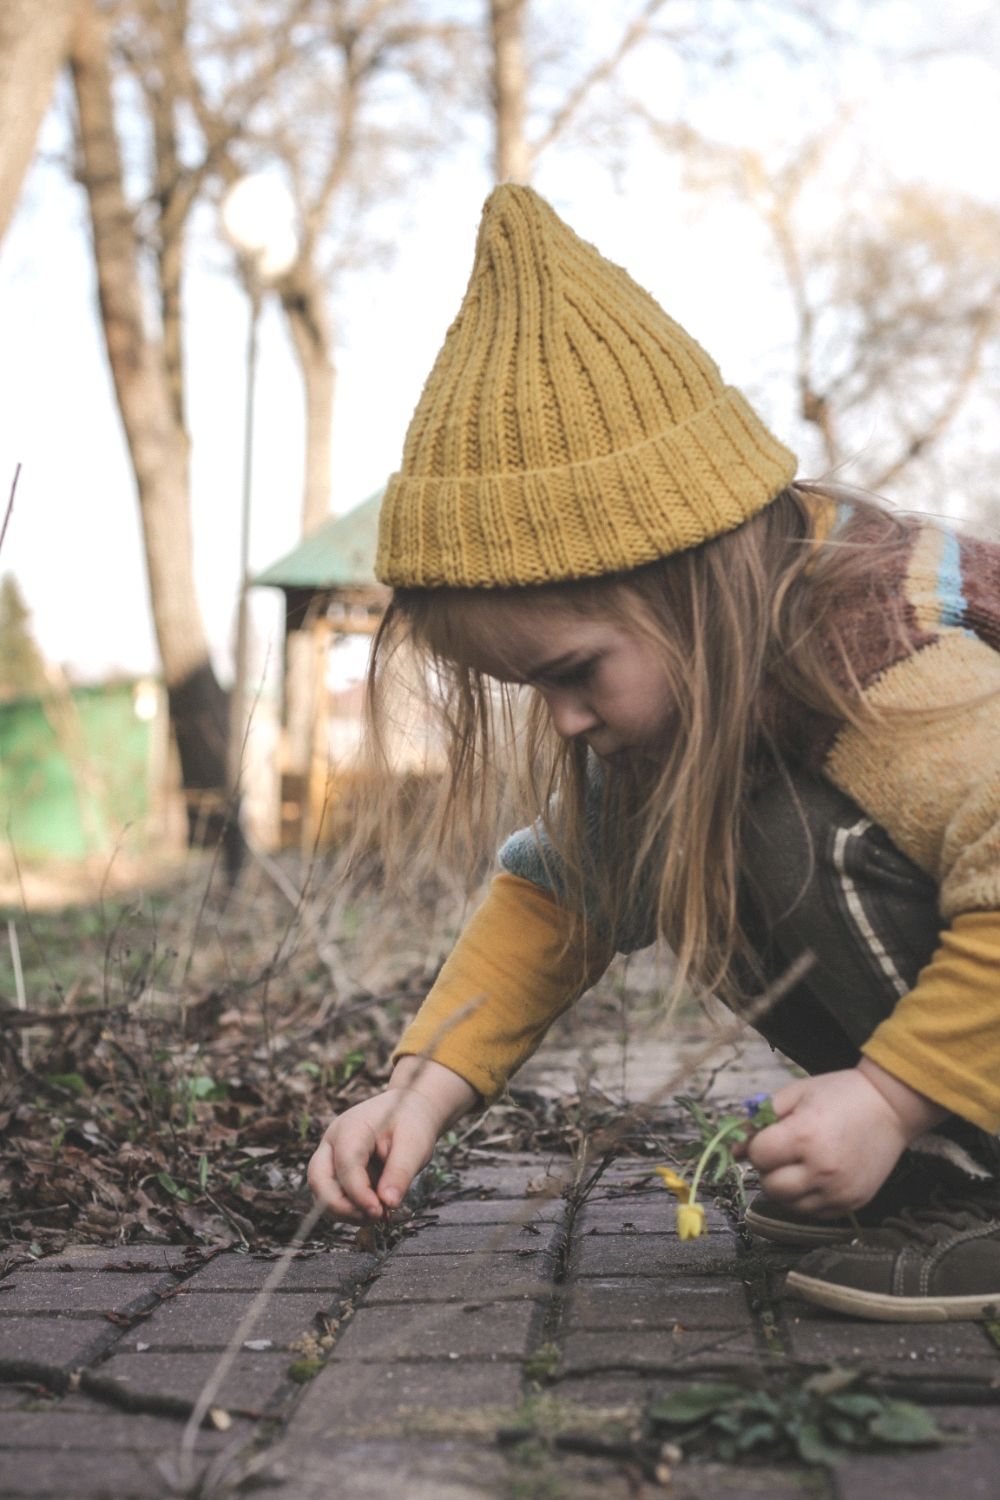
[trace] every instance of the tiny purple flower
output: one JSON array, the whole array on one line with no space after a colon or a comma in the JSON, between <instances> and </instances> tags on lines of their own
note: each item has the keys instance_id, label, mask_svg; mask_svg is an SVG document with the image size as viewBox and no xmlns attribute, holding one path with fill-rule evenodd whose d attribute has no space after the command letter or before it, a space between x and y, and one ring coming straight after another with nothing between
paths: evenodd
<instances>
[{"instance_id":1,"label":"tiny purple flower","mask_svg":"<svg viewBox=\"0 0 1000 1500\"><path fill-rule=\"evenodd\" d=\"M750 1124L756 1129L762 1129L777 1122L777 1116L770 1095L765 1093L759 1093L744 1101L744 1107L749 1117Z\"/></svg>"}]
</instances>

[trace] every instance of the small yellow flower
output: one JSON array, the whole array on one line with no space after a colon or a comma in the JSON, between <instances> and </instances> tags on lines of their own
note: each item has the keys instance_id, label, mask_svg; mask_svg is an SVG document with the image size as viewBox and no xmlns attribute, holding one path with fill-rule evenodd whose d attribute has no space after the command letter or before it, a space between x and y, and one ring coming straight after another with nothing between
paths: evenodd
<instances>
[{"instance_id":1,"label":"small yellow flower","mask_svg":"<svg viewBox=\"0 0 1000 1500\"><path fill-rule=\"evenodd\" d=\"M653 1169L661 1178L665 1187L675 1195L681 1204L688 1204L691 1190L689 1184L684 1181L682 1177L671 1169L664 1166L657 1166Z\"/></svg>"},{"instance_id":2,"label":"small yellow flower","mask_svg":"<svg viewBox=\"0 0 1000 1500\"><path fill-rule=\"evenodd\" d=\"M676 1212L677 1231L679 1239L684 1240L700 1237L704 1233L705 1223L705 1215L704 1208L699 1204L679 1203Z\"/></svg>"}]
</instances>

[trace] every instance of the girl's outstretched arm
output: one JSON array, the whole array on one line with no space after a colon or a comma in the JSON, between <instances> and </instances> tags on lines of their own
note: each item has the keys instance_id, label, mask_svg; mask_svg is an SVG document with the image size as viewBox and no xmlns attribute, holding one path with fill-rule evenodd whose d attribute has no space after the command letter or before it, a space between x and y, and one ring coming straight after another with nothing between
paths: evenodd
<instances>
[{"instance_id":1,"label":"girl's outstretched arm","mask_svg":"<svg viewBox=\"0 0 1000 1500\"><path fill-rule=\"evenodd\" d=\"M442 1132L480 1101L475 1089L450 1068L431 1060L410 1056L398 1061L386 1090L344 1112L329 1125L309 1164L307 1178L315 1199L335 1217L354 1222L384 1218L386 1211L398 1206L418 1171L427 1163Z\"/></svg>"},{"instance_id":2,"label":"girl's outstretched arm","mask_svg":"<svg viewBox=\"0 0 1000 1500\"><path fill-rule=\"evenodd\" d=\"M330 1124L309 1164L308 1181L317 1200L335 1216L354 1222L378 1218L401 1201L414 1176L428 1162L438 1137L468 1110L498 1095L510 1075L537 1046L551 1023L606 968L611 956L610 942L587 939L582 925L547 893L526 880L503 873L494 879L487 899L468 922L438 978L396 1050L396 1065L387 1090L345 1112Z\"/></svg>"}]
</instances>

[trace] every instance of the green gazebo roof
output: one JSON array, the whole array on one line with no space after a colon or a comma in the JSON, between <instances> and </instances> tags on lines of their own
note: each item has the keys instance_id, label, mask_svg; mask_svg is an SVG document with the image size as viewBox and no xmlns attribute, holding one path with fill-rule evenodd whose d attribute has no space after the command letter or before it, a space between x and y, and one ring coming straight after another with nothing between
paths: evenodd
<instances>
[{"instance_id":1,"label":"green gazebo roof","mask_svg":"<svg viewBox=\"0 0 1000 1500\"><path fill-rule=\"evenodd\" d=\"M303 538L295 548L254 578L252 584L291 589L310 589L369 586L375 584L374 565L377 543L378 515L383 489L379 489L367 499L343 515L329 519Z\"/></svg>"}]
</instances>

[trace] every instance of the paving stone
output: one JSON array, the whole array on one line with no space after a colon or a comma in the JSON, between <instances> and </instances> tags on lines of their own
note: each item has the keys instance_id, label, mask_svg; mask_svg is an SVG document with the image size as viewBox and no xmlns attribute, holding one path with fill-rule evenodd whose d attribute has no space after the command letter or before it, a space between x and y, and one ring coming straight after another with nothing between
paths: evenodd
<instances>
[{"instance_id":1,"label":"paving stone","mask_svg":"<svg viewBox=\"0 0 1000 1500\"><path fill-rule=\"evenodd\" d=\"M460 1304L419 1303L400 1306L362 1307L354 1314L336 1342L334 1358L338 1360L388 1361L393 1359L520 1358L528 1347L535 1324L540 1320L541 1306L531 1302L493 1304L468 1310Z\"/></svg>"},{"instance_id":2,"label":"paving stone","mask_svg":"<svg viewBox=\"0 0 1000 1500\"><path fill-rule=\"evenodd\" d=\"M645 1196L606 1198L595 1202L587 1201L574 1221L574 1235L673 1232L676 1203L672 1196L662 1191L658 1197ZM712 1204L706 1206L706 1228L709 1233L732 1232L732 1225L723 1210Z\"/></svg>"},{"instance_id":3,"label":"paving stone","mask_svg":"<svg viewBox=\"0 0 1000 1500\"><path fill-rule=\"evenodd\" d=\"M322 1368L306 1388L294 1408L284 1433L288 1442L301 1445L328 1440L333 1433L386 1432L394 1436L409 1422L426 1430L429 1413L443 1413L445 1427L455 1412L469 1416L482 1411L484 1424L496 1426L498 1412L511 1412L520 1405L523 1383L519 1364L502 1361L478 1361L444 1362L432 1366L416 1363L368 1364L333 1360Z\"/></svg>"},{"instance_id":4,"label":"paving stone","mask_svg":"<svg viewBox=\"0 0 1000 1500\"><path fill-rule=\"evenodd\" d=\"M793 1354L800 1359L823 1361L851 1366L860 1364L869 1369L890 1370L895 1374L936 1375L946 1379L949 1374L1000 1378L1000 1355L982 1329L971 1323L931 1324L898 1324L839 1320L809 1321L790 1326L789 1335Z\"/></svg>"},{"instance_id":5,"label":"paving stone","mask_svg":"<svg viewBox=\"0 0 1000 1500\"><path fill-rule=\"evenodd\" d=\"M428 1441L379 1439L349 1442L330 1438L303 1451L285 1447L279 1460L286 1474L286 1484L266 1490L268 1500L329 1500L333 1489L330 1476L335 1476L336 1500L381 1500L405 1494L405 1500L509 1500L508 1471L502 1454L470 1441Z\"/></svg>"},{"instance_id":6,"label":"paving stone","mask_svg":"<svg viewBox=\"0 0 1000 1500\"><path fill-rule=\"evenodd\" d=\"M742 1364L756 1369L762 1358L752 1333L745 1330L688 1331L676 1333L646 1328L627 1331L571 1332L563 1340L559 1372L563 1375L581 1374L591 1370L617 1369L638 1371L665 1370L687 1363L712 1364Z\"/></svg>"},{"instance_id":7,"label":"paving stone","mask_svg":"<svg viewBox=\"0 0 1000 1500\"><path fill-rule=\"evenodd\" d=\"M544 1199L560 1199L563 1190L572 1180L572 1165L565 1159L533 1158L521 1164L505 1159L498 1159L498 1164L473 1164L463 1168L460 1180L463 1197L473 1193L494 1198L509 1198L538 1197Z\"/></svg>"},{"instance_id":8,"label":"paving stone","mask_svg":"<svg viewBox=\"0 0 1000 1500\"><path fill-rule=\"evenodd\" d=\"M662 1194L662 1186L654 1171L655 1166L662 1164L662 1156L658 1153L653 1153L648 1156L631 1156L623 1155L615 1158L604 1167L599 1180L599 1186L625 1182L641 1182L654 1183ZM684 1139L684 1132L673 1132L672 1140ZM595 1159L594 1166L598 1165Z\"/></svg>"},{"instance_id":9,"label":"paving stone","mask_svg":"<svg viewBox=\"0 0 1000 1500\"><path fill-rule=\"evenodd\" d=\"M652 1170L652 1164L636 1161L606 1169L594 1187L588 1192L587 1204L607 1201L620 1203L624 1199L647 1199L662 1203L668 1196L658 1175Z\"/></svg>"},{"instance_id":10,"label":"paving stone","mask_svg":"<svg viewBox=\"0 0 1000 1500\"><path fill-rule=\"evenodd\" d=\"M568 1210L567 1202L560 1198L535 1197L531 1198L478 1198L456 1200L420 1211L419 1221L432 1220L439 1225L480 1224L494 1224L502 1222L541 1223L564 1220Z\"/></svg>"},{"instance_id":11,"label":"paving stone","mask_svg":"<svg viewBox=\"0 0 1000 1500\"><path fill-rule=\"evenodd\" d=\"M50 1404L0 1412L0 1450L10 1447L55 1449L98 1449L105 1452L164 1451L176 1446L183 1430L183 1423L169 1418L137 1413L128 1413L82 1395L74 1395ZM196 1443L199 1448L211 1451L227 1446L242 1434L248 1442L255 1428L251 1422L235 1419L227 1433L204 1430L197 1434Z\"/></svg>"},{"instance_id":12,"label":"paving stone","mask_svg":"<svg viewBox=\"0 0 1000 1500\"><path fill-rule=\"evenodd\" d=\"M56 1255L36 1260L28 1260L17 1266L16 1272L63 1273L85 1269L98 1270L108 1266L115 1267L117 1274L129 1274L133 1265L138 1274L157 1274L170 1271L180 1272L191 1259L190 1250L184 1247L162 1244L135 1243L123 1246L77 1245L67 1247Z\"/></svg>"},{"instance_id":13,"label":"paving stone","mask_svg":"<svg viewBox=\"0 0 1000 1500\"><path fill-rule=\"evenodd\" d=\"M0 1317L15 1313L52 1312L60 1313L66 1311L79 1316L90 1316L110 1311L125 1313L148 1302L153 1292L177 1285L174 1277L159 1275L126 1275L107 1272L75 1270L69 1273L50 1275L31 1273L24 1275L15 1274L0 1298Z\"/></svg>"},{"instance_id":14,"label":"paving stone","mask_svg":"<svg viewBox=\"0 0 1000 1500\"><path fill-rule=\"evenodd\" d=\"M789 1067L760 1037L748 1032L744 1055L735 1057L725 1048L725 1069L717 1073L718 1058L707 1059L692 1072L693 1059L703 1051L712 1034L703 1021L676 1017L666 1024L662 1012L647 1011L648 1000L669 987L668 964L648 965L633 957L628 960L629 1036L613 1038L606 1035L580 1044L580 1025L591 1031L597 1015L585 1000L562 1025L558 1021L541 1051L526 1064L516 1080L519 1088L532 1089L554 1098L579 1090L582 1074L593 1075L595 1084L609 1097L652 1108L661 1127L676 1122L671 1100L679 1085L670 1082L686 1074L684 1090L697 1092L709 1108L742 1111L742 1101L752 1092L772 1091L789 1082ZM677 1123L689 1123L691 1117L676 1111ZM719 1018L731 1024L731 1015Z\"/></svg>"},{"instance_id":15,"label":"paving stone","mask_svg":"<svg viewBox=\"0 0 1000 1500\"><path fill-rule=\"evenodd\" d=\"M104 1319L64 1316L5 1317L0 1320L0 1359L25 1359L66 1369L89 1363L98 1357L117 1340L122 1331Z\"/></svg>"},{"instance_id":16,"label":"paving stone","mask_svg":"<svg viewBox=\"0 0 1000 1500\"><path fill-rule=\"evenodd\" d=\"M748 1307L745 1289L741 1283L624 1277L601 1279L594 1278L573 1284L566 1300L563 1328L576 1330L625 1329L632 1327L670 1329L679 1324L688 1329L734 1328L752 1326L753 1318Z\"/></svg>"},{"instance_id":17,"label":"paving stone","mask_svg":"<svg viewBox=\"0 0 1000 1500\"><path fill-rule=\"evenodd\" d=\"M736 1276L736 1239L720 1235L681 1242L674 1233L628 1235L593 1235L576 1240L570 1253L569 1270L571 1278L593 1276L665 1276L677 1271L691 1274Z\"/></svg>"},{"instance_id":18,"label":"paving stone","mask_svg":"<svg viewBox=\"0 0 1000 1500\"><path fill-rule=\"evenodd\" d=\"M833 1479L835 1500L870 1500L876 1495L882 1500L915 1500L915 1496L958 1495L964 1500L995 1500L1000 1490L997 1473L998 1431L996 1421L984 1422L981 1408L971 1412L948 1407L933 1410L940 1426L964 1435L965 1441L934 1449L925 1448L911 1454L858 1455L847 1459L837 1466Z\"/></svg>"},{"instance_id":19,"label":"paving stone","mask_svg":"<svg viewBox=\"0 0 1000 1500\"><path fill-rule=\"evenodd\" d=\"M180 1397L194 1400L218 1362L218 1355L210 1353L174 1353L148 1351L117 1353L100 1367L98 1374L124 1382L134 1391ZM262 1411L285 1381L292 1358L286 1353L241 1351L224 1381L216 1404Z\"/></svg>"},{"instance_id":20,"label":"paving stone","mask_svg":"<svg viewBox=\"0 0 1000 1500\"><path fill-rule=\"evenodd\" d=\"M438 1302L460 1300L483 1304L496 1300L546 1296L551 1287L552 1257L533 1252L526 1255L484 1255L455 1259L433 1256L412 1256L389 1260L365 1293L365 1306L388 1302L433 1301Z\"/></svg>"},{"instance_id":21,"label":"paving stone","mask_svg":"<svg viewBox=\"0 0 1000 1500\"><path fill-rule=\"evenodd\" d=\"M473 1224L446 1226L428 1226L404 1237L393 1250L393 1257L434 1254L451 1256L488 1253L510 1253L551 1250L564 1236L560 1222L519 1224L516 1219L488 1224Z\"/></svg>"},{"instance_id":22,"label":"paving stone","mask_svg":"<svg viewBox=\"0 0 1000 1500\"><path fill-rule=\"evenodd\" d=\"M638 1493L644 1496L663 1495L670 1500L770 1500L774 1496L818 1499L816 1476L802 1469L752 1468L741 1469L714 1464L685 1462L675 1467L668 1488L662 1489L648 1485L637 1491L635 1476L623 1473L620 1462L590 1460L560 1453L556 1462L549 1458L515 1468L513 1462L511 1478L519 1487L512 1493L569 1496L576 1500L630 1500Z\"/></svg>"},{"instance_id":23,"label":"paving stone","mask_svg":"<svg viewBox=\"0 0 1000 1500\"><path fill-rule=\"evenodd\" d=\"M817 1478L816 1471L790 1466L782 1468L749 1466L745 1468L685 1461L675 1468L669 1490L669 1500L771 1500L775 1497L795 1497L799 1500L814 1500L828 1493L823 1481ZM864 1500L873 1500L873 1493L879 1493L879 1500L884 1500L880 1492L870 1492ZM915 1500L920 1491L909 1493L907 1500Z\"/></svg>"},{"instance_id":24,"label":"paving stone","mask_svg":"<svg viewBox=\"0 0 1000 1500\"><path fill-rule=\"evenodd\" d=\"M966 1406L957 1404L931 1408L941 1427L974 1437L978 1436L1000 1438L1000 1404Z\"/></svg>"},{"instance_id":25,"label":"paving stone","mask_svg":"<svg viewBox=\"0 0 1000 1500\"><path fill-rule=\"evenodd\" d=\"M562 1451L557 1454L546 1454L535 1447L506 1449L504 1455L510 1469L509 1482L512 1493L572 1496L574 1500L633 1500L636 1493L635 1477L625 1473L620 1462L613 1459L598 1458Z\"/></svg>"},{"instance_id":26,"label":"paving stone","mask_svg":"<svg viewBox=\"0 0 1000 1500\"><path fill-rule=\"evenodd\" d=\"M275 1294L307 1291L327 1294L330 1302L343 1295L377 1266L378 1256L347 1249L336 1248L290 1261ZM186 1285L193 1294L208 1291L243 1291L260 1288L274 1268L277 1259L233 1253L218 1256L197 1272Z\"/></svg>"},{"instance_id":27,"label":"paving stone","mask_svg":"<svg viewBox=\"0 0 1000 1500\"><path fill-rule=\"evenodd\" d=\"M3 1500L18 1500L22 1497L50 1497L54 1500L66 1500L70 1496L88 1500L153 1500L167 1493L165 1484L151 1459L125 1452L103 1451L52 1451L13 1448L3 1452Z\"/></svg>"},{"instance_id":28,"label":"paving stone","mask_svg":"<svg viewBox=\"0 0 1000 1500\"><path fill-rule=\"evenodd\" d=\"M217 1292L212 1296L194 1295L172 1298L134 1326L123 1341L123 1349L141 1342L152 1348L218 1349L226 1346L248 1309L249 1299L246 1292ZM292 1340L315 1328L315 1315L329 1305L329 1298L316 1293L301 1292L269 1296L246 1336L247 1340L271 1340L278 1348L285 1348Z\"/></svg>"},{"instance_id":29,"label":"paving stone","mask_svg":"<svg viewBox=\"0 0 1000 1500\"><path fill-rule=\"evenodd\" d=\"M559 1404L574 1405L606 1411L626 1411L633 1416L641 1412L653 1389L650 1378L634 1372L616 1372L612 1374L579 1375L560 1378L551 1389Z\"/></svg>"}]
</instances>

